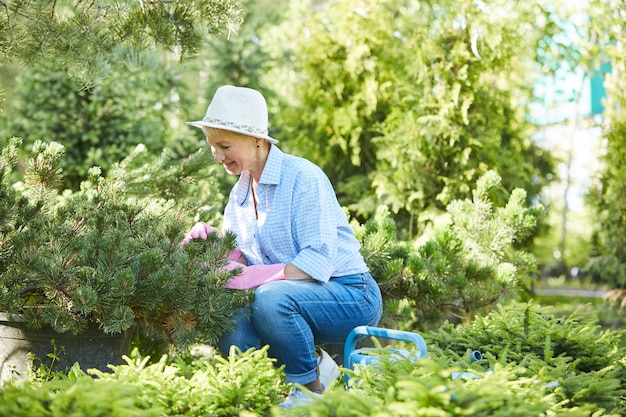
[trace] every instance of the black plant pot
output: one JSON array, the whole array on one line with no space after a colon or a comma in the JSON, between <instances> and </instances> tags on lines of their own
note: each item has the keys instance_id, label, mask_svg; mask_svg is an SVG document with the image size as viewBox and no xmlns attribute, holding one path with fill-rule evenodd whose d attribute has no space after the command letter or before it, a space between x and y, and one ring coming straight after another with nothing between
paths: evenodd
<instances>
[{"instance_id":1,"label":"black plant pot","mask_svg":"<svg viewBox=\"0 0 626 417\"><path fill-rule=\"evenodd\" d=\"M65 333L58 333L51 329L29 329L22 320L0 313L0 385L11 380L19 380L27 378L30 372L36 369L41 365L52 371L66 372L76 361L83 370L94 368L104 371L108 371L107 364L121 364L123 355L129 354L130 348L130 337L126 334L106 334L96 328L89 328L86 332L76 335ZM49 358L50 353L55 355L58 359Z\"/></svg>"}]
</instances>

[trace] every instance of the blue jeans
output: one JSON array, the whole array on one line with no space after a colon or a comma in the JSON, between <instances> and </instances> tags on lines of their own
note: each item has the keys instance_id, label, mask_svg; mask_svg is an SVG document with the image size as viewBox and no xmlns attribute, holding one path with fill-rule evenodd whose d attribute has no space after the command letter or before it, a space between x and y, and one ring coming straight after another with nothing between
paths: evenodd
<instances>
[{"instance_id":1,"label":"blue jeans","mask_svg":"<svg viewBox=\"0 0 626 417\"><path fill-rule=\"evenodd\" d=\"M369 272L361 274L332 278L326 283L291 280L270 282L255 289L255 300L246 311L242 311L237 317L237 327L233 332L222 337L218 344L218 348L223 354L227 354L232 344L244 351L252 347L260 348L266 344L270 346L270 355L276 358L279 366L284 364L287 382L292 383L307 384L317 379L317 362L315 351L315 344L343 343L353 328L362 325L376 325L382 316L382 297L378 286Z\"/></svg>"}]
</instances>

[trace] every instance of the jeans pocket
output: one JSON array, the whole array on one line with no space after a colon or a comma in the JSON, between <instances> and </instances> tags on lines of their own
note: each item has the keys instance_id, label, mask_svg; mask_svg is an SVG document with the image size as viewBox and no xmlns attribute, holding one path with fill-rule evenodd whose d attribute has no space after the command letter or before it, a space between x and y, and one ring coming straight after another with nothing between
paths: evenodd
<instances>
[{"instance_id":1,"label":"jeans pocket","mask_svg":"<svg viewBox=\"0 0 626 417\"><path fill-rule=\"evenodd\" d=\"M366 283L356 283L352 284L343 284L345 285L360 291L367 293L368 291L369 285Z\"/></svg>"}]
</instances>

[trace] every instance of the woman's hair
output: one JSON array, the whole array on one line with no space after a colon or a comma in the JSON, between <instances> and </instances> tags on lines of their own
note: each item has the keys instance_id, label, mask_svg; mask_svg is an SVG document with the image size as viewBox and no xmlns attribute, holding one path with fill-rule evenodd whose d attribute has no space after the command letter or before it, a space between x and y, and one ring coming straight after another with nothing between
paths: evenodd
<instances>
[{"instance_id":1,"label":"woman's hair","mask_svg":"<svg viewBox=\"0 0 626 417\"><path fill-rule=\"evenodd\" d=\"M227 130L211 127L206 126L202 126L201 128L205 135L208 140L215 140L219 138L223 138L225 137L233 139L250 138L254 138L251 136Z\"/></svg>"}]
</instances>

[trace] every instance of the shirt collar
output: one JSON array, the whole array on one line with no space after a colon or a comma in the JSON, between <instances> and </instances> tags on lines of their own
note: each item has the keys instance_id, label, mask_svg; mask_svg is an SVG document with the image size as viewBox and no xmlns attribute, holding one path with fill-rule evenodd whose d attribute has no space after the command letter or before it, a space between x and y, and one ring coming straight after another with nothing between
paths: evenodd
<instances>
[{"instance_id":1,"label":"shirt collar","mask_svg":"<svg viewBox=\"0 0 626 417\"><path fill-rule=\"evenodd\" d=\"M266 163L264 167L260 182L262 184L273 185L277 185L280 181L282 164L284 155L282 151L276 146L272 144L268 156Z\"/></svg>"},{"instance_id":2,"label":"shirt collar","mask_svg":"<svg viewBox=\"0 0 626 417\"><path fill-rule=\"evenodd\" d=\"M271 144L270 150L263 171L260 182L260 184L275 185L279 183L282 164L284 154L278 147L273 144ZM252 177L248 171L244 171L241 175L236 187L235 194L237 204L241 206L245 203L250 193Z\"/></svg>"}]
</instances>

